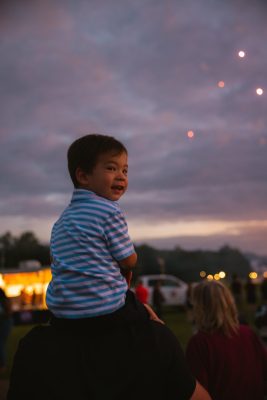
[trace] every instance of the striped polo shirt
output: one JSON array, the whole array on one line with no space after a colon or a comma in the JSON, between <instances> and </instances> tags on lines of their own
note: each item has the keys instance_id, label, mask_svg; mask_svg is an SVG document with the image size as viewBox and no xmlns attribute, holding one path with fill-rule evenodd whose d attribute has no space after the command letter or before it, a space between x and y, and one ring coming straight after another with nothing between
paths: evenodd
<instances>
[{"instance_id":1,"label":"striped polo shirt","mask_svg":"<svg viewBox=\"0 0 267 400\"><path fill-rule=\"evenodd\" d=\"M125 302L125 295L128 287L125 278L121 275L118 262L134 253L134 247L129 237L127 224L124 216L117 202L108 200L99 196L92 192L84 189L75 189L72 197L71 202L54 225L52 230L50 247L52 262L51 266L52 274L52 279L48 286L46 297L47 306L56 317L74 319L98 316L111 313L122 307Z\"/></svg>"}]
</instances>

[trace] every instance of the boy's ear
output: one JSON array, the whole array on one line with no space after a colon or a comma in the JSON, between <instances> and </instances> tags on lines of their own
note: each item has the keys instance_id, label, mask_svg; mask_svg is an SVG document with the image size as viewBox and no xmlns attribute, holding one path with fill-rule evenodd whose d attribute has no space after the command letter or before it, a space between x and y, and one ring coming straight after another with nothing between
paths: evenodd
<instances>
[{"instance_id":1,"label":"boy's ear","mask_svg":"<svg viewBox=\"0 0 267 400\"><path fill-rule=\"evenodd\" d=\"M77 180L80 186L81 185L87 185L89 182L89 174L83 170L79 167L78 167L75 172L75 175Z\"/></svg>"}]
</instances>

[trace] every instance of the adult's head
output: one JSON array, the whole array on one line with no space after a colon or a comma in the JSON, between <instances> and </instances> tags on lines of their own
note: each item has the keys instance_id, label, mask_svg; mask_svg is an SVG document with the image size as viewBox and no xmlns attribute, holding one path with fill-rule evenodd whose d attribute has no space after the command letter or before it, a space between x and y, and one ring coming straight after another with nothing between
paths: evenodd
<instances>
[{"instance_id":1,"label":"adult's head","mask_svg":"<svg viewBox=\"0 0 267 400\"><path fill-rule=\"evenodd\" d=\"M77 321L73 320L52 318L50 325L35 326L20 342L13 362L7 400L19 400L24 397L30 400L36 400L38 391L38 400L57 399L74 400L95 399L134 399L145 400L149 399L160 400L165 399L212 400L207 392L196 380L192 374L185 360L183 352L177 339L166 326L148 319L132 321L115 317L110 314Z\"/></svg>"},{"instance_id":2,"label":"adult's head","mask_svg":"<svg viewBox=\"0 0 267 400\"><path fill-rule=\"evenodd\" d=\"M239 325L237 309L232 295L229 289L225 285L218 281L212 281L204 280L196 286L193 291L192 301L196 325L197 325L198 329L210 333L217 331L220 331L227 336L231 336L232 333L237 331Z\"/></svg>"}]
</instances>

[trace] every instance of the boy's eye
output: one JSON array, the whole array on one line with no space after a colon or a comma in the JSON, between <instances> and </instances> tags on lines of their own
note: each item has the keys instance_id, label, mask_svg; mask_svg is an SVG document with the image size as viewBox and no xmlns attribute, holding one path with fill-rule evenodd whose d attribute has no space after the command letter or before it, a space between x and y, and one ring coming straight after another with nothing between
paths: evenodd
<instances>
[{"instance_id":1,"label":"boy's eye","mask_svg":"<svg viewBox=\"0 0 267 400\"><path fill-rule=\"evenodd\" d=\"M126 175L127 177L128 173L128 170L126 169L124 170L123 171L124 175Z\"/></svg>"},{"instance_id":2,"label":"boy's eye","mask_svg":"<svg viewBox=\"0 0 267 400\"><path fill-rule=\"evenodd\" d=\"M113 166L107 166L107 169L111 171L115 171L115 167Z\"/></svg>"}]
</instances>

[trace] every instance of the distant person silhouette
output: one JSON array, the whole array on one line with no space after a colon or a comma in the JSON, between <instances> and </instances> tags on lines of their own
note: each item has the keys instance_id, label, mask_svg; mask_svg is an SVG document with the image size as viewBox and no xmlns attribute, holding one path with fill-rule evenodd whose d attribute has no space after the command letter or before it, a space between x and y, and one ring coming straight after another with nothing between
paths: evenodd
<instances>
[{"instance_id":1,"label":"distant person silhouette","mask_svg":"<svg viewBox=\"0 0 267 400\"><path fill-rule=\"evenodd\" d=\"M261 295L261 299L263 303L267 303L267 277L264 277L264 278L260 286Z\"/></svg>"},{"instance_id":2,"label":"distant person silhouette","mask_svg":"<svg viewBox=\"0 0 267 400\"><path fill-rule=\"evenodd\" d=\"M253 307L255 306L256 302L256 286L253 282L253 281L249 276L245 285L246 298L247 304Z\"/></svg>"},{"instance_id":3,"label":"distant person silhouette","mask_svg":"<svg viewBox=\"0 0 267 400\"><path fill-rule=\"evenodd\" d=\"M165 301L164 295L163 294L161 290L161 281L159 280L155 282L155 283L152 294L152 303L156 313L160 319L162 316L162 306Z\"/></svg>"},{"instance_id":4,"label":"distant person silhouette","mask_svg":"<svg viewBox=\"0 0 267 400\"><path fill-rule=\"evenodd\" d=\"M186 304L187 320L192 323L193 323L193 312L192 314L193 307L192 300L193 286L191 282L189 282L187 286L186 297Z\"/></svg>"},{"instance_id":5,"label":"distant person silhouette","mask_svg":"<svg viewBox=\"0 0 267 400\"><path fill-rule=\"evenodd\" d=\"M242 284L237 274L235 272L232 276L232 280L230 286L230 288L234 297L237 307L239 308L241 304L242 300L242 293L243 289Z\"/></svg>"},{"instance_id":6,"label":"distant person silhouette","mask_svg":"<svg viewBox=\"0 0 267 400\"><path fill-rule=\"evenodd\" d=\"M135 289L135 293L137 298L140 302L144 304L148 303L149 292L147 288L143 285L142 279L140 279L137 281L137 285Z\"/></svg>"}]
</instances>

